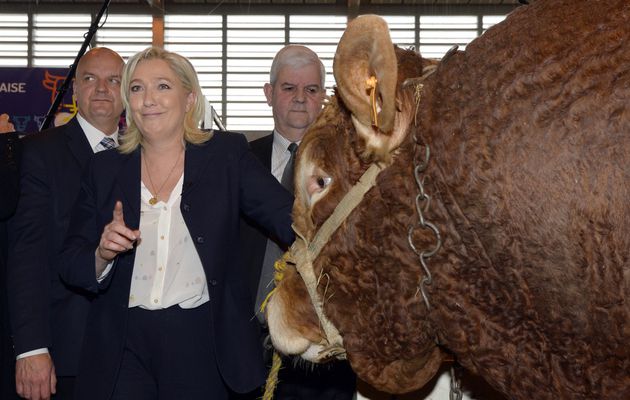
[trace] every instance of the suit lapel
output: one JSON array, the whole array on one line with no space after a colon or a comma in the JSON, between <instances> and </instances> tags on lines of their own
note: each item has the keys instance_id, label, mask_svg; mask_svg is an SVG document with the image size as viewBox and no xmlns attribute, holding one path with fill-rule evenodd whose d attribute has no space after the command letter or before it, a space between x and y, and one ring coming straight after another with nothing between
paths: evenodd
<instances>
[{"instance_id":1,"label":"suit lapel","mask_svg":"<svg viewBox=\"0 0 630 400\"><path fill-rule=\"evenodd\" d=\"M125 218L128 226L135 228L139 227L140 209L141 153L141 148L139 147L133 153L122 157L122 165L119 170L117 180L124 198L122 199ZM212 138L210 141L201 145L195 145L187 144L186 149L183 190L182 191L182 196L194 189L197 181L215 152ZM205 147L211 147L210 151Z\"/></svg>"},{"instance_id":2,"label":"suit lapel","mask_svg":"<svg viewBox=\"0 0 630 400\"><path fill-rule=\"evenodd\" d=\"M198 181L200 176L206 168L209 161L214 155L216 151L216 147L214 144L214 138L212 138L207 142L200 145L186 144L186 148L184 172L184 179L182 191L182 197L194 190L195 186Z\"/></svg>"},{"instance_id":3,"label":"suit lapel","mask_svg":"<svg viewBox=\"0 0 630 400\"><path fill-rule=\"evenodd\" d=\"M135 230L139 225L140 211L140 184L141 180L140 151L139 147L130 154L122 156L122 165L118 173L117 179L124 198L120 199L123 204L123 210L126 224Z\"/></svg>"},{"instance_id":4,"label":"suit lapel","mask_svg":"<svg viewBox=\"0 0 630 400\"><path fill-rule=\"evenodd\" d=\"M81 127L76 118L74 118L67 123L67 129L65 129L65 134L68 140L67 142L70 152L76 159L82 169L85 167L93 154L93 151Z\"/></svg>"}]
</instances>

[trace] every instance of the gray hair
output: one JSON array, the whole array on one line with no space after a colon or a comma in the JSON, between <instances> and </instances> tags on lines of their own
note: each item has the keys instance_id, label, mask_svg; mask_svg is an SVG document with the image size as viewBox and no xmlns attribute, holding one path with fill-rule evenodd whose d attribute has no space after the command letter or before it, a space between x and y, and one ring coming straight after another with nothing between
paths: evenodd
<instances>
[{"instance_id":1,"label":"gray hair","mask_svg":"<svg viewBox=\"0 0 630 400\"><path fill-rule=\"evenodd\" d=\"M324 65L316 53L307 47L300 45L288 45L277 52L273 60L270 71L270 84L273 86L276 82L278 73L282 67L287 66L294 68L299 68L303 66L313 64L319 66L320 72L320 85L323 90L325 87L325 80L326 74Z\"/></svg>"}]
</instances>

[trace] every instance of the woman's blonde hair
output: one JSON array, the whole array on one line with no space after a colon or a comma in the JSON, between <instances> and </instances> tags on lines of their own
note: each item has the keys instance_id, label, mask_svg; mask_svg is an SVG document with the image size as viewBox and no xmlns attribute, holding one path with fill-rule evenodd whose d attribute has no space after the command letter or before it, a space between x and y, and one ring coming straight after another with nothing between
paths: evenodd
<instances>
[{"instance_id":1,"label":"woman's blonde hair","mask_svg":"<svg viewBox=\"0 0 630 400\"><path fill-rule=\"evenodd\" d=\"M184 122L184 140L189 143L196 144L204 143L212 137L212 132L202 131L199 127L204 117L205 110L204 97L201 91L196 72L191 63L184 57L176 53L167 51L157 47L150 47L130 57L124 68L121 83L122 101L126 111L127 128L120 141L119 151L123 153L130 153L143 143L143 137L134 121L129 105L130 80L139 62L150 60L164 60L180 80L184 89L194 94L195 99L193 105L186 114Z\"/></svg>"}]
</instances>

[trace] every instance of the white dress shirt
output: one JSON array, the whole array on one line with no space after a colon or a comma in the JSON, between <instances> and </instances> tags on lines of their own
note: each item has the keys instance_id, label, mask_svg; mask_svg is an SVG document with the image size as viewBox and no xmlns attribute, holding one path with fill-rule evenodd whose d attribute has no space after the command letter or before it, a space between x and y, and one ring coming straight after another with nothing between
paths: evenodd
<instances>
[{"instance_id":1,"label":"white dress shirt","mask_svg":"<svg viewBox=\"0 0 630 400\"><path fill-rule=\"evenodd\" d=\"M271 172L278 181L280 182L285 168L290 158L291 154L288 147L291 142L276 131L274 129L273 136L273 140L271 160ZM296 144L300 144L299 140Z\"/></svg>"},{"instance_id":2,"label":"white dress shirt","mask_svg":"<svg viewBox=\"0 0 630 400\"><path fill-rule=\"evenodd\" d=\"M117 146L119 144L118 139L118 128L116 128L116 131L107 135L103 132L99 130L92 125L79 114L77 113L76 117L94 153L103 150L100 146L98 146L100 142L104 137L108 136L113 139Z\"/></svg>"},{"instance_id":3,"label":"white dress shirt","mask_svg":"<svg viewBox=\"0 0 630 400\"><path fill-rule=\"evenodd\" d=\"M142 237L136 249L129 300L129 307L139 307L150 310L164 309L177 304L182 308L195 308L209 301L209 295L205 273L200 259L182 215L180 208L183 179L183 173L167 201L160 201L154 205L150 205L149 201L153 196L146 186L141 181L141 204L140 229Z\"/></svg>"}]
</instances>

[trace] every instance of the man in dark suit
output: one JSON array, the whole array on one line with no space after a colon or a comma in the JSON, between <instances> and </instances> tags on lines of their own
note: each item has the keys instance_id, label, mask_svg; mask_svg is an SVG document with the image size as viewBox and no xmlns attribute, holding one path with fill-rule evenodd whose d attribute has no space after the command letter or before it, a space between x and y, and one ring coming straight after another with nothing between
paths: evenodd
<instances>
[{"instance_id":1,"label":"man in dark suit","mask_svg":"<svg viewBox=\"0 0 630 400\"><path fill-rule=\"evenodd\" d=\"M90 298L84 293L65 284L55 271L54 265L62 246L69 223L70 214L79 191L80 179L84 168L94 153L117 145L118 123L123 109L120 92L120 79L124 62L118 54L108 48L95 48L86 53L79 62L73 88L78 110L77 116L64 125L24 138L20 177L20 197L15 215L9 222L8 292L10 317L16 356L16 386L19 395L29 399L71 399Z\"/></svg>"},{"instance_id":2,"label":"man in dark suit","mask_svg":"<svg viewBox=\"0 0 630 400\"><path fill-rule=\"evenodd\" d=\"M320 113L325 92L325 70L321 61L313 51L304 46L290 45L280 50L274 58L270 72L270 82L263 86L268 105L272 107L274 126L272 134L250 142L251 150L283 185L293 192L293 164L295 152L307 129ZM285 363L279 374L275 398L281 400L296 399L331 400L352 399L355 391L356 379L347 362L339 362L313 367L304 367L296 366L290 361ZM255 224L243 217L241 228L241 243L243 262L243 270L247 277L251 295L256 301L255 312L261 324L261 337L267 350L266 359L270 362L270 343L266 341L268 337L263 315L259 311L260 306L266 296L273 287L273 263L286 249L281 247L274 238L267 237Z\"/></svg>"},{"instance_id":3,"label":"man in dark suit","mask_svg":"<svg viewBox=\"0 0 630 400\"><path fill-rule=\"evenodd\" d=\"M8 248L7 238L6 221L14 213L19 193L19 173L18 169L20 150L20 140L7 114L1 114L0 119L0 193L3 193L0 197L0 399L7 400L17 399L14 380L14 367L15 361L12 342L10 336L7 299L6 270L6 260Z\"/></svg>"}]
</instances>

